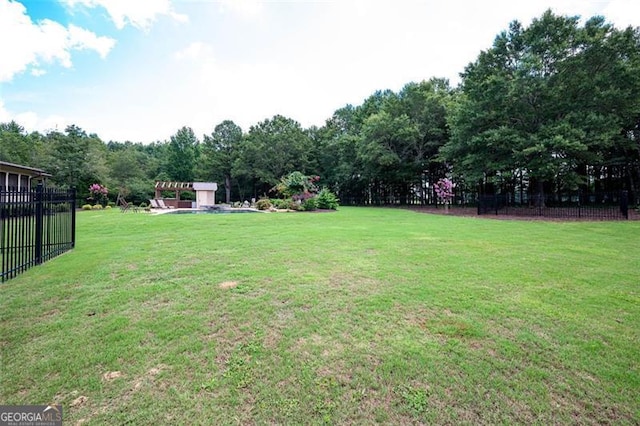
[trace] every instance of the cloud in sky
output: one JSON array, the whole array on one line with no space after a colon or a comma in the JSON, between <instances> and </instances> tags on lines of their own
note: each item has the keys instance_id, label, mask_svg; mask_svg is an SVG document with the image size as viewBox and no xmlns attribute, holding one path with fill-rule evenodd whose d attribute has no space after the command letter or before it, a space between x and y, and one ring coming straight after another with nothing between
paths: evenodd
<instances>
[{"instance_id":1,"label":"cloud in sky","mask_svg":"<svg viewBox=\"0 0 640 426\"><path fill-rule=\"evenodd\" d=\"M405 83L443 76L456 85L465 66L476 59L480 51L490 47L496 35L516 19L527 25L550 7L556 14L590 16L600 14L619 27L640 26L640 2L633 0L546 0L534 2L515 2L511 0L487 0L483 2L396 0L285 1L235 0L202 1L60 0L68 12L68 26L49 20L34 23L19 2L0 0L0 33L7 24L26 31L50 33L42 48L34 43L10 51L0 42L0 81L8 82L0 93L0 117L12 117L29 130L45 130L73 123L107 140L152 142L167 139L184 125L192 127L198 136L212 131L216 124L229 118L245 129L278 113L299 121L304 126L321 125L334 111L348 103L359 104L376 90L400 90ZM74 67L65 70L50 66L51 61ZM87 48L99 55L82 54Z\"/></svg>"},{"instance_id":2,"label":"cloud in sky","mask_svg":"<svg viewBox=\"0 0 640 426\"><path fill-rule=\"evenodd\" d=\"M25 8L21 3L3 0L0 3L0 70L0 83L12 80L14 76L32 67L32 75L37 76L45 74L44 66L56 62L66 68L70 68L72 64L71 56L73 51L82 50L92 50L98 53L104 59L115 44L115 40L109 37L99 36L90 31L71 24L66 27L57 22L47 19L34 23L27 14Z\"/></svg>"},{"instance_id":3,"label":"cloud in sky","mask_svg":"<svg viewBox=\"0 0 640 426\"><path fill-rule=\"evenodd\" d=\"M117 28L122 30L127 23L139 29L148 30L154 22L158 16L167 15L180 22L188 22L188 16L183 14L179 14L174 11L170 0L61 0L72 9L78 6L82 6L90 9L98 7L104 8Z\"/></svg>"},{"instance_id":4,"label":"cloud in sky","mask_svg":"<svg viewBox=\"0 0 640 426\"><path fill-rule=\"evenodd\" d=\"M222 12L230 11L231 13L236 14L245 19L255 19L260 16L264 9L265 3L261 0L218 0L219 5Z\"/></svg>"}]
</instances>

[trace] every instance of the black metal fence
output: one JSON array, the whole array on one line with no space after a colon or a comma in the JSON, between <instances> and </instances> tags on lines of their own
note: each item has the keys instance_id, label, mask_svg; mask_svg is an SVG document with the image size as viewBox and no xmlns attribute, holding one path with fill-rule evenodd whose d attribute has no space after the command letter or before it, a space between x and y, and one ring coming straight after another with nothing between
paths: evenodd
<instances>
[{"instance_id":1,"label":"black metal fence","mask_svg":"<svg viewBox=\"0 0 640 426\"><path fill-rule=\"evenodd\" d=\"M19 189L8 187L0 187L0 246L2 269L0 282L4 282L31 267L46 261L71 249L75 246L75 231L76 209L75 194L74 190L65 191L45 188L40 183L36 188L28 189Z\"/></svg>"},{"instance_id":2,"label":"black metal fence","mask_svg":"<svg viewBox=\"0 0 640 426\"><path fill-rule=\"evenodd\" d=\"M478 215L536 216L552 218L569 219L582 219L605 220L628 219L629 215L629 206L632 201L633 195L626 191L618 191L602 193L579 193L538 195L502 194L478 196Z\"/></svg>"}]
</instances>

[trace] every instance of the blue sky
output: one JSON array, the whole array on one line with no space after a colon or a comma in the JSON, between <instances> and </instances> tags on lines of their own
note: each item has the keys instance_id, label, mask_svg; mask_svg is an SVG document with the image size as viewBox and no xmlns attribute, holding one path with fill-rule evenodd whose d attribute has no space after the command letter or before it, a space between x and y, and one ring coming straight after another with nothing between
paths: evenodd
<instances>
[{"instance_id":1,"label":"blue sky","mask_svg":"<svg viewBox=\"0 0 640 426\"><path fill-rule=\"evenodd\" d=\"M182 126L191 126L200 138L225 119L231 119L245 129L278 113L293 118L305 126L322 125L335 110L349 103L357 105L377 89L400 90L405 83L443 76L457 85L460 71L483 50L490 47L496 35L516 18L526 25L550 7L555 13L587 17L602 15L619 28L640 25L640 2L634 0L543 0L530 1L496 0L285 0L0 0L0 122L15 120L29 131L61 130L73 123L105 140L148 142L166 140Z\"/></svg>"}]
</instances>

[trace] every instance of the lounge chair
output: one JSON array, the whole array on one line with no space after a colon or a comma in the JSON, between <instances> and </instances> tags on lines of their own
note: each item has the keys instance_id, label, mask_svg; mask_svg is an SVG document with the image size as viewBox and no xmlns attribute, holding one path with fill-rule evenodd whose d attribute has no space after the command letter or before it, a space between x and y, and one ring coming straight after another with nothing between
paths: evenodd
<instances>
[{"instance_id":1,"label":"lounge chair","mask_svg":"<svg viewBox=\"0 0 640 426\"><path fill-rule=\"evenodd\" d=\"M153 199L149 199L151 208L158 209L160 209L161 208L158 203L157 200Z\"/></svg>"},{"instance_id":2,"label":"lounge chair","mask_svg":"<svg viewBox=\"0 0 640 426\"><path fill-rule=\"evenodd\" d=\"M122 213L125 213L130 210L133 210L134 212L138 212L138 206L132 203L127 202L124 198L119 196L118 199L118 204Z\"/></svg>"},{"instance_id":3,"label":"lounge chair","mask_svg":"<svg viewBox=\"0 0 640 426\"><path fill-rule=\"evenodd\" d=\"M159 207L162 209L175 208L172 206L166 206L163 199L157 199L156 201Z\"/></svg>"}]
</instances>

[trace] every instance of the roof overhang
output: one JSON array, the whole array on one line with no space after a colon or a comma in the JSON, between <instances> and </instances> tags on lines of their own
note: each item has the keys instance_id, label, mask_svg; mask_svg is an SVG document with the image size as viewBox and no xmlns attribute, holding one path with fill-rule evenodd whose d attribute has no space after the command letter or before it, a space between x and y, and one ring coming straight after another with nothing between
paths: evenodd
<instances>
[{"instance_id":1,"label":"roof overhang","mask_svg":"<svg viewBox=\"0 0 640 426\"><path fill-rule=\"evenodd\" d=\"M52 177L51 173L48 173L41 169L25 166L7 162L0 161L0 170L11 173L22 174L28 175L32 177Z\"/></svg>"}]
</instances>

